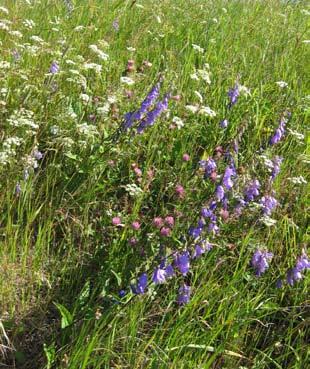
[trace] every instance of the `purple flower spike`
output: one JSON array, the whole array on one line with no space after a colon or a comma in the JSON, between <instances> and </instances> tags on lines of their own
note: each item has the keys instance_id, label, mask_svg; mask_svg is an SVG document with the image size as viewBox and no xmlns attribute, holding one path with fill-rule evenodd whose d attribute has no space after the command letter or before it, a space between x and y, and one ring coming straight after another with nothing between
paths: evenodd
<instances>
[{"instance_id":1,"label":"purple flower spike","mask_svg":"<svg viewBox=\"0 0 310 369\"><path fill-rule=\"evenodd\" d=\"M170 263L169 265L167 265L165 269L167 279L168 278L169 278L175 275L173 267Z\"/></svg>"},{"instance_id":2,"label":"purple flower spike","mask_svg":"<svg viewBox=\"0 0 310 369\"><path fill-rule=\"evenodd\" d=\"M251 181L249 185L246 187L245 192L245 198L247 202L252 201L259 195L260 184L258 180L256 179L252 181Z\"/></svg>"},{"instance_id":3,"label":"purple flower spike","mask_svg":"<svg viewBox=\"0 0 310 369\"><path fill-rule=\"evenodd\" d=\"M280 171L280 167L283 160L284 159L278 156L277 156L272 160L273 164L272 172L271 176L271 180L274 180L279 173Z\"/></svg>"},{"instance_id":4,"label":"purple flower spike","mask_svg":"<svg viewBox=\"0 0 310 369\"><path fill-rule=\"evenodd\" d=\"M183 305L188 303L190 298L190 296L191 290L189 285L183 284L179 289L178 293L177 302L179 305Z\"/></svg>"},{"instance_id":5,"label":"purple flower spike","mask_svg":"<svg viewBox=\"0 0 310 369\"><path fill-rule=\"evenodd\" d=\"M286 112L285 115L283 115L280 121L279 126L276 130L274 134L270 139L269 143L271 144L269 145L273 145L277 143L281 140L285 133L286 124L291 115L290 112Z\"/></svg>"},{"instance_id":6,"label":"purple flower spike","mask_svg":"<svg viewBox=\"0 0 310 369\"><path fill-rule=\"evenodd\" d=\"M200 257L204 254L206 250L202 247L202 245L197 244L195 247L195 248L192 258L195 259Z\"/></svg>"},{"instance_id":7,"label":"purple flower spike","mask_svg":"<svg viewBox=\"0 0 310 369\"><path fill-rule=\"evenodd\" d=\"M219 185L220 186L217 186L215 193L215 197L216 197L218 201L220 201L224 199L225 193L223 186Z\"/></svg>"},{"instance_id":8,"label":"purple flower spike","mask_svg":"<svg viewBox=\"0 0 310 369\"><path fill-rule=\"evenodd\" d=\"M166 272L165 270L160 268L156 268L153 274L153 275L152 279L155 284L161 284L165 282L166 280Z\"/></svg>"},{"instance_id":9,"label":"purple flower spike","mask_svg":"<svg viewBox=\"0 0 310 369\"><path fill-rule=\"evenodd\" d=\"M146 127L154 125L156 119L160 116L163 111L167 109L168 105L168 102L170 98L170 94L166 94L163 100L158 102L153 110L149 111L146 115L145 117L140 123L137 128L137 133L142 133Z\"/></svg>"},{"instance_id":10,"label":"purple flower spike","mask_svg":"<svg viewBox=\"0 0 310 369\"><path fill-rule=\"evenodd\" d=\"M221 121L220 124L221 128L227 128L229 123L227 119L225 119Z\"/></svg>"},{"instance_id":11,"label":"purple flower spike","mask_svg":"<svg viewBox=\"0 0 310 369\"><path fill-rule=\"evenodd\" d=\"M143 294L145 291L146 286L147 288L147 275L146 273L142 273L138 280L136 288L136 292L133 293L139 294Z\"/></svg>"},{"instance_id":12,"label":"purple flower spike","mask_svg":"<svg viewBox=\"0 0 310 369\"><path fill-rule=\"evenodd\" d=\"M268 195L262 197L260 202L262 206L264 216L265 215L271 215L272 212L274 208L278 205L278 201L272 196Z\"/></svg>"},{"instance_id":13,"label":"purple flower spike","mask_svg":"<svg viewBox=\"0 0 310 369\"><path fill-rule=\"evenodd\" d=\"M203 228L199 227L190 227L189 231L189 235L191 236L195 239L199 237L201 235Z\"/></svg>"},{"instance_id":14,"label":"purple flower spike","mask_svg":"<svg viewBox=\"0 0 310 369\"><path fill-rule=\"evenodd\" d=\"M205 175L204 173L205 178L211 177L210 176L217 168L217 166L214 160L215 159L209 158L209 159L200 161L199 163L201 168L203 168L205 171Z\"/></svg>"},{"instance_id":15,"label":"purple flower spike","mask_svg":"<svg viewBox=\"0 0 310 369\"><path fill-rule=\"evenodd\" d=\"M58 63L55 61L53 61L50 67L49 73L50 72L52 74L56 74L58 73L60 68L59 67Z\"/></svg>"},{"instance_id":16,"label":"purple flower spike","mask_svg":"<svg viewBox=\"0 0 310 369\"><path fill-rule=\"evenodd\" d=\"M235 86L228 91L228 96L230 101L228 105L228 107L229 109L236 104L240 93L239 91L239 87L237 83L236 82Z\"/></svg>"},{"instance_id":17,"label":"purple flower spike","mask_svg":"<svg viewBox=\"0 0 310 369\"><path fill-rule=\"evenodd\" d=\"M227 167L224 174L223 179L223 183L227 190L228 190L232 189L233 185L233 181L232 181L231 177L235 175L235 171L234 168L230 167Z\"/></svg>"},{"instance_id":18,"label":"purple flower spike","mask_svg":"<svg viewBox=\"0 0 310 369\"><path fill-rule=\"evenodd\" d=\"M268 269L269 265L268 262L273 258L273 254L267 251L260 250L256 250L252 258L251 263L253 268L254 268L256 276L260 276Z\"/></svg>"},{"instance_id":19,"label":"purple flower spike","mask_svg":"<svg viewBox=\"0 0 310 369\"><path fill-rule=\"evenodd\" d=\"M177 254L175 258L175 264L176 266L183 275L186 275L188 272L190 268L189 255L190 254L186 251L181 254Z\"/></svg>"}]
</instances>

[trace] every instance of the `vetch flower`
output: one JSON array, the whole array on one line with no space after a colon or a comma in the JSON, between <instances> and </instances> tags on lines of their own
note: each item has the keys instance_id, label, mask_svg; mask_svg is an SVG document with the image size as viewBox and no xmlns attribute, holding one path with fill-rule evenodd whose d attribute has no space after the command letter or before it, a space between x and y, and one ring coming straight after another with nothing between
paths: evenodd
<instances>
[{"instance_id":1,"label":"vetch flower","mask_svg":"<svg viewBox=\"0 0 310 369\"><path fill-rule=\"evenodd\" d=\"M254 269L257 276L260 276L268 269L269 265L269 261L273 258L273 254L270 252L258 249L257 249L254 254L251 261L251 264Z\"/></svg>"},{"instance_id":2,"label":"vetch flower","mask_svg":"<svg viewBox=\"0 0 310 369\"><path fill-rule=\"evenodd\" d=\"M175 257L175 264L176 266L183 275L186 275L188 272L190 268L190 264L189 255L188 251L186 251L181 254L179 252Z\"/></svg>"},{"instance_id":3,"label":"vetch flower","mask_svg":"<svg viewBox=\"0 0 310 369\"><path fill-rule=\"evenodd\" d=\"M229 102L228 107L229 109L236 104L240 93L238 83L236 83L235 86L228 91L228 96L230 101Z\"/></svg>"},{"instance_id":4,"label":"vetch flower","mask_svg":"<svg viewBox=\"0 0 310 369\"><path fill-rule=\"evenodd\" d=\"M233 181L232 181L231 177L235 175L235 171L232 167L228 166L225 171L223 178L223 183L227 190L228 190L232 189L233 185Z\"/></svg>"},{"instance_id":5,"label":"vetch flower","mask_svg":"<svg viewBox=\"0 0 310 369\"><path fill-rule=\"evenodd\" d=\"M280 171L280 167L283 160L284 159L278 156L276 156L272 161L273 166L271 175L271 179L274 180L276 176L277 176Z\"/></svg>"},{"instance_id":6,"label":"vetch flower","mask_svg":"<svg viewBox=\"0 0 310 369\"><path fill-rule=\"evenodd\" d=\"M261 197L260 203L262 206L264 216L265 215L271 215L273 209L278 205L278 201L272 196L268 195Z\"/></svg>"},{"instance_id":7,"label":"vetch flower","mask_svg":"<svg viewBox=\"0 0 310 369\"><path fill-rule=\"evenodd\" d=\"M255 197L259 196L260 183L259 182L256 178L255 180L251 181L249 185L245 188L245 199L247 202L252 201L256 198Z\"/></svg>"},{"instance_id":8,"label":"vetch flower","mask_svg":"<svg viewBox=\"0 0 310 369\"><path fill-rule=\"evenodd\" d=\"M60 68L59 67L58 63L55 61L53 61L50 67L49 72L52 74L56 74L58 73Z\"/></svg>"},{"instance_id":9,"label":"vetch flower","mask_svg":"<svg viewBox=\"0 0 310 369\"><path fill-rule=\"evenodd\" d=\"M142 273L138 280L136 288L134 293L138 294L142 294L144 293L147 286L147 279L148 281L147 275L146 273Z\"/></svg>"},{"instance_id":10,"label":"vetch flower","mask_svg":"<svg viewBox=\"0 0 310 369\"><path fill-rule=\"evenodd\" d=\"M218 185L215 192L215 196L219 202L220 201L223 200L224 196L225 196L225 192L223 186L219 185L219 187Z\"/></svg>"},{"instance_id":11,"label":"vetch flower","mask_svg":"<svg viewBox=\"0 0 310 369\"><path fill-rule=\"evenodd\" d=\"M153 274L152 280L154 283L155 284L160 284L165 282L166 280L166 270L160 268L156 268Z\"/></svg>"},{"instance_id":12,"label":"vetch flower","mask_svg":"<svg viewBox=\"0 0 310 369\"><path fill-rule=\"evenodd\" d=\"M190 286L189 286L184 283L179 289L178 292L177 302L179 305L183 305L188 303L190 298L190 295L191 291Z\"/></svg>"}]
</instances>

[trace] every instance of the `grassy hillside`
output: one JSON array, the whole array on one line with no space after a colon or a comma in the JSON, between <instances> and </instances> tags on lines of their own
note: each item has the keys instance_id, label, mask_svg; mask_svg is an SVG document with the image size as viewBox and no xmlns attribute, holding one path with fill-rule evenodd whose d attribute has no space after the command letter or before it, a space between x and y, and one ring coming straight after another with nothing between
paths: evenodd
<instances>
[{"instance_id":1,"label":"grassy hillside","mask_svg":"<svg viewBox=\"0 0 310 369\"><path fill-rule=\"evenodd\" d=\"M307 230L309 163L309 25L310 9L306 1L144 0L135 1L115 0L2 0L0 8L0 367L42 369L164 368L223 369L306 369L310 359L308 235Z\"/></svg>"}]
</instances>

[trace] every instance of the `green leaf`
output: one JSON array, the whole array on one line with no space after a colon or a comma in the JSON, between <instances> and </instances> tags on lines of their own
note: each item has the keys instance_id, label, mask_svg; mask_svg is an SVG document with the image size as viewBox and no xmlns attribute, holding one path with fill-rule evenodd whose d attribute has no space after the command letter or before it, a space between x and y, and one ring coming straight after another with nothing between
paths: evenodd
<instances>
[{"instance_id":1,"label":"green leaf","mask_svg":"<svg viewBox=\"0 0 310 369\"><path fill-rule=\"evenodd\" d=\"M73 321L73 317L71 313L69 312L67 308L60 304L56 303L53 304L57 307L57 308L61 316L61 328L63 329L70 325Z\"/></svg>"}]
</instances>

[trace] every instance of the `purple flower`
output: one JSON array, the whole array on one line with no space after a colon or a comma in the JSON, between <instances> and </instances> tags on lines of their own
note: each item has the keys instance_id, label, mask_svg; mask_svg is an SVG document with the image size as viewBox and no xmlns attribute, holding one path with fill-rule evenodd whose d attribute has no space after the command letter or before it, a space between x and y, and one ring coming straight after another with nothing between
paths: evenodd
<instances>
[{"instance_id":1,"label":"purple flower","mask_svg":"<svg viewBox=\"0 0 310 369\"><path fill-rule=\"evenodd\" d=\"M59 67L58 63L55 61L53 61L50 67L49 73L50 72L52 74L56 74L58 73L60 68Z\"/></svg>"},{"instance_id":2,"label":"purple flower","mask_svg":"<svg viewBox=\"0 0 310 369\"><path fill-rule=\"evenodd\" d=\"M262 206L264 216L265 215L271 215L273 209L278 205L278 201L272 196L268 195L261 197L260 203Z\"/></svg>"},{"instance_id":3,"label":"purple flower","mask_svg":"<svg viewBox=\"0 0 310 369\"><path fill-rule=\"evenodd\" d=\"M261 276L267 269L269 266L268 262L272 259L273 255L273 254L267 251L265 251L257 249L254 254L251 261L252 267L254 268L256 276Z\"/></svg>"},{"instance_id":4,"label":"purple flower","mask_svg":"<svg viewBox=\"0 0 310 369\"><path fill-rule=\"evenodd\" d=\"M233 105L235 105L236 104L240 93L239 91L239 87L237 83L236 82L235 86L228 91L228 96L230 101L228 105L229 110Z\"/></svg>"},{"instance_id":5,"label":"purple flower","mask_svg":"<svg viewBox=\"0 0 310 369\"><path fill-rule=\"evenodd\" d=\"M271 179L274 180L276 176L277 176L280 171L280 167L283 160L284 159L278 156L277 156L271 161L273 162L273 166L272 170Z\"/></svg>"},{"instance_id":6,"label":"purple flower","mask_svg":"<svg viewBox=\"0 0 310 369\"><path fill-rule=\"evenodd\" d=\"M195 247L194 252L192 257L193 259L198 258L205 253L206 250L199 244L198 243Z\"/></svg>"},{"instance_id":7,"label":"purple flower","mask_svg":"<svg viewBox=\"0 0 310 369\"><path fill-rule=\"evenodd\" d=\"M175 273L174 272L173 266L170 264L165 267L166 277L169 278L173 276L174 276Z\"/></svg>"},{"instance_id":8,"label":"purple flower","mask_svg":"<svg viewBox=\"0 0 310 369\"><path fill-rule=\"evenodd\" d=\"M177 303L180 305L186 304L189 302L190 296L191 291L190 286L189 286L184 283L179 289L178 292Z\"/></svg>"},{"instance_id":9,"label":"purple flower","mask_svg":"<svg viewBox=\"0 0 310 369\"><path fill-rule=\"evenodd\" d=\"M213 248L212 244L211 244L206 240L202 240L201 243L201 245L205 251L209 251Z\"/></svg>"},{"instance_id":10,"label":"purple flower","mask_svg":"<svg viewBox=\"0 0 310 369\"><path fill-rule=\"evenodd\" d=\"M302 279L302 275L300 271L295 267L293 268L288 270L286 279L288 284L291 286L293 286L298 280Z\"/></svg>"},{"instance_id":11,"label":"purple flower","mask_svg":"<svg viewBox=\"0 0 310 369\"><path fill-rule=\"evenodd\" d=\"M221 128L227 128L227 127L229 123L227 119L225 119L221 121L220 124Z\"/></svg>"},{"instance_id":12,"label":"purple flower","mask_svg":"<svg viewBox=\"0 0 310 369\"><path fill-rule=\"evenodd\" d=\"M35 149L33 153L34 158L37 160L38 160L42 159L43 155L39 150Z\"/></svg>"},{"instance_id":13,"label":"purple flower","mask_svg":"<svg viewBox=\"0 0 310 369\"><path fill-rule=\"evenodd\" d=\"M142 273L138 280L136 288L136 292L133 293L139 294L143 294L145 291L146 286L147 288L147 275L146 273Z\"/></svg>"},{"instance_id":14,"label":"purple flower","mask_svg":"<svg viewBox=\"0 0 310 369\"><path fill-rule=\"evenodd\" d=\"M18 181L15 187L15 192L16 196L19 196L22 191L21 187L19 182Z\"/></svg>"},{"instance_id":15,"label":"purple flower","mask_svg":"<svg viewBox=\"0 0 310 369\"><path fill-rule=\"evenodd\" d=\"M183 275L185 275L188 273L190 266L189 258L189 254L188 251L186 251L181 254L177 254L175 258L175 264L176 266Z\"/></svg>"},{"instance_id":16,"label":"purple flower","mask_svg":"<svg viewBox=\"0 0 310 369\"><path fill-rule=\"evenodd\" d=\"M256 179L252 181L251 181L247 187L245 189L245 199L247 202L252 201L259 195L260 184L258 180Z\"/></svg>"},{"instance_id":17,"label":"purple flower","mask_svg":"<svg viewBox=\"0 0 310 369\"><path fill-rule=\"evenodd\" d=\"M149 92L146 97L141 104L140 108L136 111L130 112L125 114L124 118L123 127L126 130L130 128L134 123L136 121L140 121L143 117L149 110L158 97L161 85L161 84L160 80Z\"/></svg>"},{"instance_id":18,"label":"purple flower","mask_svg":"<svg viewBox=\"0 0 310 369\"><path fill-rule=\"evenodd\" d=\"M208 231L211 233L216 234L219 232L219 227L218 227L216 222L214 221L210 222L210 223L208 227Z\"/></svg>"},{"instance_id":19,"label":"purple flower","mask_svg":"<svg viewBox=\"0 0 310 369\"><path fill-rule=\"evenodd\" d=\"M301 272L307 270L305 269L310 269L310 260L309 260L307 255L306 255L305 251L303 251L302 255L298 257L295 267L288 270L287 275L287 283L291 286L293 286L295 282L299 281L298 280L302 279L303 276L302 276Z\"/></svg>"},{"instance_id":20,"label":"purple flower","mask_svg":"<svg viewBox=\"0 0 310 369\"><path fill-rule=\"evenodd\" d=\"M223 186L219 185L220 186L217 186L215 193L215 197L216 197L218 201L220 201L224 199L225 193Z\"/></svg>"},{"instance_id":21,"label":"purple flower","mask_svg":"<svg viewBox=\"0 0 310 369\"><path fill-rule=\"evenodd\" d=\"M204 169L205 171L205 175L204 173L205 178L206 178L210 177L211 173L215 171L217 168L217 166L214 160L215 159L209 158L205 161L206 160L201 160L199 163L200 167Z\"/></svg>"},{"instance_id":22,"label":"purple flower","mask_svg":"<svg viewBox=\"0 0 310 369\"><path fill-rule=\"evenodd\" d=\"M155 284L160 284L165 282L166 280L166 272L165 270L160 268L156 268L153 274L153 275L152 279Z\"/></svg>"},{"instance_id":23,"label":"purple flower","mask_svg":"<svg viewBox=\"0 0 310 369\"><path fill-rule=\"evenodd\" d=\"M156 119L160 116L163 111L167 109L168 105L168 102L170 98L170 94L166 94L163 99L163 100L158 102L153 110L147 112L147 113L145 117L140 123L137 128L137 133L142 133L146 127L154 125Z\"/></svg>"},{"instance_id":24,"label":"purple flower","mask_svg":"<svg viewBox=\"0 0 310 369\"><path fill-rule=\"evenodd\" d=\"M205 218L210 218L213 214L213 213L210 209L206 208L202 208L201 212L201 216L203 216Z\"/></svg>"},{"instance_id":25,"label":"purple flower","mask_svg":"<svg viewBox=\"0 0 310 369\"><path fill-rule=\"evenodd\" d=\"M191 236L195 239L199 237L202 232L203 228L201 227L190 227L189 231L189 235Z\"/></svg>"},{"instance_id":26,"label":"purple flower","mask_svg":"<svg viewBox=\"0 0 310 369\"><path fill-rule=\"evenodd\" d=\"M119 20L117 18L113 21L112 25L116 33L117 32L119 31Z\"/></svg>"},{"instance_id":27,"label":"purple flower","mask_svg":"<svg viewBox=\"0 0 310 369\"><path fill-rule=\"evenodd\" d=\"M235 175L235 169L230 166L228 166L225 171L223 178L223 183L227 190L228 190L232 189L233 185L233 181L232 181L231 177Z\"/></svg>"},{"instance_id":28,"label":"purple flower","mask_svg":"<svg viewBox=\"0 0 310 369\"><path fill-rule=\"evenodd\" d=\"M273 145L279 142L282 138L285 133L285 128L289 118L290 118L290 112L286 112L282 117L280 121L279 126L276 130L274 134L270 139L269 143L271 144L269 145Z\"/></svg>"},{"instance_id":29,"label":"purple flower","mask_svg":"<svg viewBox=\"0 0 310 369\"><path fill-rule=\"evenodd\" d=\"M297 259L296 268L298 268L298 270L302 271L306 269L310 269L310 259L309 261L308 257L304 251L303 254Z\"/></svg>"},{"instance_id":30,"label":"purple flower","mask_svg":"<svg viewBox=\"0 0 310 369\"><path fill-rule=\"evenodd\" d=\"M120 298L124 297L126 295L126 291L124 290L120 290L118 294Z\"/></svg>"}]
</instances>

